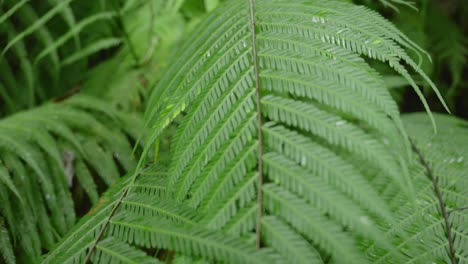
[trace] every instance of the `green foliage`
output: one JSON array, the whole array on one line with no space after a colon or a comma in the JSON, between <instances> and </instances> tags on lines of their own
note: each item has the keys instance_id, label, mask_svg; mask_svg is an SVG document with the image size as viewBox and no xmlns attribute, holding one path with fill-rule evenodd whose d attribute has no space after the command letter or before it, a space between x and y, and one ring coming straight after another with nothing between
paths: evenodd
<instances>
[{"instance_id":1,"label":"green foliage","mask_svg":"<svg viewBox=\"0 0 468 264\"><path fill-rule=\"evenodd\" d=\"M454 257L459 263L466 263L468 259L467 248L468 248L467 223L468 211L465 207L468 203L468 183L467 178L468 164L466 160L468 153L468 122L453 117L437 114L436 119L440 131L437 135L433 134L424 119L424 114L405 114L403 118L409 133L415 137L415 144L427 163L429 167L425 167L423 162L414 165L411 169L414 178L416 198L414 203L399 195L398 187L382 183L382 195L386 196L397 216L397 220L393 224L386 227L386 238L394 237L394 233L403 231L407 234L406 239L395 237L392 242L396 244L398 250L404 253L404 257L400 259L395 253L379 254L370 250L369 253L376 262L386 262L404 263L408 262L421 263L431 262L440 263L452 263L450 246L447 237L447 223L449 226ZM448 218L444 217L439 198L443 201L443 206ZM436 187L440 190L440 197L437 193Z\"/></svg>"},{"instance_id":2,"label":"green foliage","mask_svg":"<svg viewBox=\"0 0 468 264\"><path fill-rule=\"evenodd\" d=\"M1 109L1 114L14 112L27 107L32 107L38 102L54 96L59 96L72 87L74 83L82 78L77 72L85 72L91 53L83 54L82 48L90 51L97 52L106 48L119 45L119 41L109 42L105 46L97 44L112 37L112 21L116 16L116 12L109 10L104 10L98 5L84 4L75 8L72 0L62 1L51 0L47 1L3 1L1 8L3 21L0 25L1 38L7 42L1 45L2 54L1 67L1 85L0 89L5 106ZM95 30L88 30L92 25ZM21 74L13 74L17 71Z\"/></svg>"},{"instance_id":3,"label":"green foliage","mask_svg":"<svg viewBox=\"0 0 468 264\"><path fill-rule=\"evenodd\" d=\"M100 243L115 241L115 245L130 250L129 244L145 249L151 248L175 251L184 259L239 263L255 262L334 263L351 263L417 261L453 261L466 259L465 228L461 209L459 218L444 218L446 209L462 208L464 201L463 179L455 174L442 175L436 169L441 160L431 158L428 150L420 148L420 144L427 144L424 137L418 138L414 152L397 108L379 75L363 58L379 60L389 65L419 92L410 70L430 82L426 75L403 49L408 48L418 53L421 49L380 16L364 8L338 2L298 1L256 1L252 11L247 2L231 2L212 12L187 39L177 55L178 59L163 75L148 102L146 122L151 128L137 172L109 191L105 204L84 219L44 258L44 263L81 263L89 258L96 262L108 260L99 250ZM170 161L167 166L145 167L148 153L164 139L166 129L177 128L170 142ZM433 182L440 188L458 199L437 196ZM408 117L408 124L429 133L431 126L420 127ZM453 208L438 207L439 198L453 204ZM424 214L428 200L432 203L429 220ZM255 251L255 235L260 235L261 250ZM444 228L452 228L457 237L445 235ZM451 183L450 187L438 184L434 177ZM414 240L431 238L422 247ZM427 221L437 222L437 229L426 225ZM142 256L134 249L126 255ZM430 158L430 167L419 156Z\"/></svg>"},{"instance_id":4,"label":"green foliage","mask_svg":"<svg viewBox=\"0 0 468 264\"><path fill-rule=\"evenodd\" d=\"M76 218L75 207L70 188L74 188L74 194L81 196L80 200L96 204L99 197L99 189L113 184L121 173L133 169L136 163L132 158L132 144L140 134L134 132L143 126L136 116L116 111L103 102L93 98L82 96L77 96L63 103L50 103L30 111L21 112L0 121L0 146L1 158L0 162L1 216L2 224L8 227L8 236L1 239L3 243L12 242L7 247L12 247L22 252L19 261L28 262L38 258L43 248L48 249L75 223Z\"/></svg>"},{"instance_id":5,"label":"green foliage","mask_svg":"<svg viewBox=\"0 0 468 264\"><path fill-rule=\"evenodd\" d=\"M30 108L51 98L61 96L73 88L80 87L84 83L86 92L101 95L119 94L120 98L112 98L115 102L128 108L128 102L132 102L131 106L135 109L135 95L138 89L116 89L111 92L109 88L123 83L134 85L143 80L151 85L156 79L157 75L153 75L146 79L145 74L148 70L163 66L168 47L179 39L184 29L183 19L177 12L183 1L176 5L171 1L94 1L88 2L68 0L64 1L51 0L45 1L18 1L7 0L0 7L0 34L2 58L0 62L0 115L10 114L25 108ZM105 59L110 60L94 69L96 62ZM94 86L99 77L106 83L98 83L98 87ZM97 75L93 73L103 68ZM126 72L135 73L134 77ZM156 56L160 61L153 61ZM148 92L145 86L144 93Z\"/></svg>"},{"instance_id":6,"label":"green foliage","mask_svg":"<svg viewBox=\"0 0 468 264\"><path fill-rule=\"evenodd\" d=\"M213 263L468 263L466 155L468 122L432 112L420 86L436 96L448 109L431 78L441 65L448 65L452 77L451 92L462 83L464 36L452 22L442 19L440 28L431 27L430 36L411 34L415 29L426 30L427 16L410 16L419 3L402 0L358 1L378 10L385 6L399 29L373 10L344 1L292 0L209 1L205 0L63 1L7 1L0 8L0 36L4 58L0 62L0 114L10 114L0 122L0 260L9 263ZM429 115L420 114L402 115L388 88L411 86ZM441 44L430 50L437 64L431 65L426 49L430 42ZM422 0L422 14L430 14L433 6ZM447 39L440 33L446 28L451 31ZM13 113L26 107L31 110Z\"/></svg>"}]
</instances>

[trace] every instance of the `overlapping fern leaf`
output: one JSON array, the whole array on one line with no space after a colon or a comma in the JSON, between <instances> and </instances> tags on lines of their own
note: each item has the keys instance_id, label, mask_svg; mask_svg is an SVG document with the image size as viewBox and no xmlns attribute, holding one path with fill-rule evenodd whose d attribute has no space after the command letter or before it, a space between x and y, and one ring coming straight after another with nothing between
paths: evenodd
<instances>
[{"instance_id":1,"label":"overlapping fern leaf","mask_svg":"<svg viewBox=\"0 0 468 264\"><path fill-rule=\"evenodd\" d=\"M414 203L405 199L394 185L381 182L380 195L388 200L396 217L396 221L388 225L385 237L392 240L396 247L395 251L382 254L368 249L369 256L377 263L468 263L468 176L468 164L466 160L468 156L468 122L449 116L437 114L436 119L440 132L434 136L422 113L404 115L403 119L408 128L408 132L414 136L415 152L415 158L420 162L411 168L414 179L416 199ZM395 237L395 233L406 232L406 237ZM404 254L396 254L400 251Z\"/></svg>"},{"instance_id":2,"label":"overlapping fern leaf","mask_svg":"<svg viewBox=\"0 0 468 264\"><path fill-rule=\"evenodd\" d=\"M410 73L415 72L430 82L424 73L402 48L423 52L420 48L379 15L364 8L336 1L301 0L287 1L230 1L212 12L188 39L177 55L179 59L167 70L150 98L145 121L151 128L142 157L135 173L110 190L99 207L82 220L45 258L43 263L60 263L105 262L118 255L109 253L120 247L131 256L143 258L142 251L152 256L159 249L170 255L169 261L249 263L366 263L377 260L384 262L403 259L417 261L421 248L417 244L405 245L413 238L412 227L391 228L409 217L401 198L413 209L420 210L420 186L428 182L417 156L413 152L396 105L386 89L381 76L367 64L366 59L376 59L387 63L421 94ZM170 162L167 167L147 166L151 161L146 155L160 144L167 129L173 128L174 124L179 124L170 146ZM442 245L438 256L454 261L453 256L447 253L449 239L438 232ZM458 260L464 257L464 240L453 241ZM466 233L461 220L452 223L462 235ZM409 222L426 231L432 231L408 218Z\"/></svg>"},{"instance_id":3,"label":"overlapping fern leaf","mask_svg":"<svg viewBox=\"0 0 468 264\"><path fill-rule=\"evenodd\" d=\"M7 263L14 263L7 253L13 251L17 253L19 263L35 263L44 250L50 249L76 222L76 211L84 208L75 208L74 201L79 201L83 205L87 203L96 204L101 191L115 182L122 173L133 169L135 161L131 158L132 144L140 135L142 123L138 117L115 111L105 103L96 99L84 96L77 96L61 103L50 103L30 111L20 112L0 121L0 223L2 250L6 252L4 256ZM72 197L71 189L74 190L75 197Z\"/></svg>"}]
</instances>

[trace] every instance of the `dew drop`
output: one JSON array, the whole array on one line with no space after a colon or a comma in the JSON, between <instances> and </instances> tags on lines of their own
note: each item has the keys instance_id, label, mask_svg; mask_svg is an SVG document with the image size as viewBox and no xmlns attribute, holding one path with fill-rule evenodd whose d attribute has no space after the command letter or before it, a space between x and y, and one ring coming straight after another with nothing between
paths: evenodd
<instances>
[{"instance_id":1,"label":"dew drop","mask_svg":"<svg viewBox=\"0 0 468 264\"><path fill-rule=\"evenodd\" d=\"M370 223L369 218L366 216L361 216L360 218L360 222L366 225L369 225Z\"/></svg>"},{"instance_id":2,"label":"dew drop","mask_svg":"<svg viewBox=\"0 0 468 264\"><path fill-rule=\"evenodd\" d=\"M247 42L246 44L245 40L242 41L242 45L245 49L247 46Z\"/></svg>"},{"instance_id":3,"label":"dew drop","mask_svg":"<svg viewBox=\"0 0 468 264\"><path fill-rule=\"evenodd\" d=\"M342 120L338 121L334 124L338 127L341 126L342 126L346 124L346 121Z\"/></svg>"},{"instance_id":4,"label":"dew drop","mask_svg":"<svg viewBox=\"0 0 468 264\"><path fill-rule=\"evenodd\" d=\"M461 163L464 159L464 157L462 156L457 159L457 163Z\"/></svg>"},{"instance_id":5,"label":"dew drop","mask_svg":"<svg viewBox=\"0 0 468 264\"><path fill-rule=\"evenodd\" d=\"M305 156L302 156L301 159L301 165L304 166L307 164L307 161Z\"/></svg>"}]
</instances>

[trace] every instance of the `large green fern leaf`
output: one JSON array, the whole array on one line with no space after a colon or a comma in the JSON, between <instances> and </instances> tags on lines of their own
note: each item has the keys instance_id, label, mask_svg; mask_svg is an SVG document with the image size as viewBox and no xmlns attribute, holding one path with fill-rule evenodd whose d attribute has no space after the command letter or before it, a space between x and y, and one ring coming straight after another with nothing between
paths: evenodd
<instances>
[{"instance_id":1,"label":"large green fern leaf","mask_svg":"<svg viewBox=\"0 0 468 264\"><path fill-rule=\"evenodd\" d=\"M333 1L296 0L292 1L232 1L213 11L187 40L177 55L179 59L168 69L151 96L145 122L152 128L136 173L125 181L119 190L111 190L116 194L94 225L94 217L85 220L45 258L45 263L73 263L91 260L99 263L99 243L112 238L140 247L176 251L177 259L235 263L269 261L307 263L352 263L414 261L425 258L418 246L409 243L414 237L414 226L392 227L407 217L408 212L421 210L420 187L432 182L424 178L419 155L412 153L411 146L397 108L378 73L367 64L366 59L376 59L387 63L420 93L409 72L414 71L430 82L416 63L405 53L404 48L422 52L420 48L379 15L364 8ZM442 259L453 261L465 258L464 226L459 218L453 222L460 234L456 239L433 229L426 229L418 219L411 223L431 234L437 234L438 250L426 249L428 255L434 252ZM175 124L179 124L171 141L170 164L162 171L166 178L161 182L159 173L141 173L152 157L148 153L158 146ZM82 244L74 243L75 237L81 237ZM438 193L426 192L432 200Z\"/></svg>"}]
</instances>

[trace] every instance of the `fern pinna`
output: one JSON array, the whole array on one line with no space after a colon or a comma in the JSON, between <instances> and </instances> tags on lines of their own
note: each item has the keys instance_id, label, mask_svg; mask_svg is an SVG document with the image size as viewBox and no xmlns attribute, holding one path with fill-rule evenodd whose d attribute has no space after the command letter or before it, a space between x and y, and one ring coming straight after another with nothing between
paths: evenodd
<instances>
[{"instance_id":1,"label":"fern pinna","mask_svg":"<svg viewBox=\"0 0 468 264\"><path fill-rule=\"evenodd\" d=\"M207 17L186 40L175 61L159 82L148 103L145 122L151 130L136 172L124 179L102 199L102 203L78 224L44 259L43 263L133 263L140 261L157 262L156 258L145 258L143 254L156 255L162 249L168 257L159 259L173 261L250 263L346 263L467 262L467 244L464 178L458 172L467 170L463 160L442 165L465 166L445 175L437 167L440 161L428 162L425 157L431 158L431 151L423 147L428 139L410 140L396 105L386 89L382 77L366 62L376 60L386 63L410 83L421 98L435 126L435 122L412 76L418 73L437 92L436 88L405 50L416 51L423 59L424 52L382 17L366 8L337 1L299 0L287 1L230 1ZM166 166L144 165L153 162L146 156L160 141L165 131L178 123L176 133L171 140L170 163ZM410 125L420 129L411 118L407 118ZM451 149L440 149L442 154ZM440 140L430 144L440 145Z\"/></svg>"}]
</instances>

